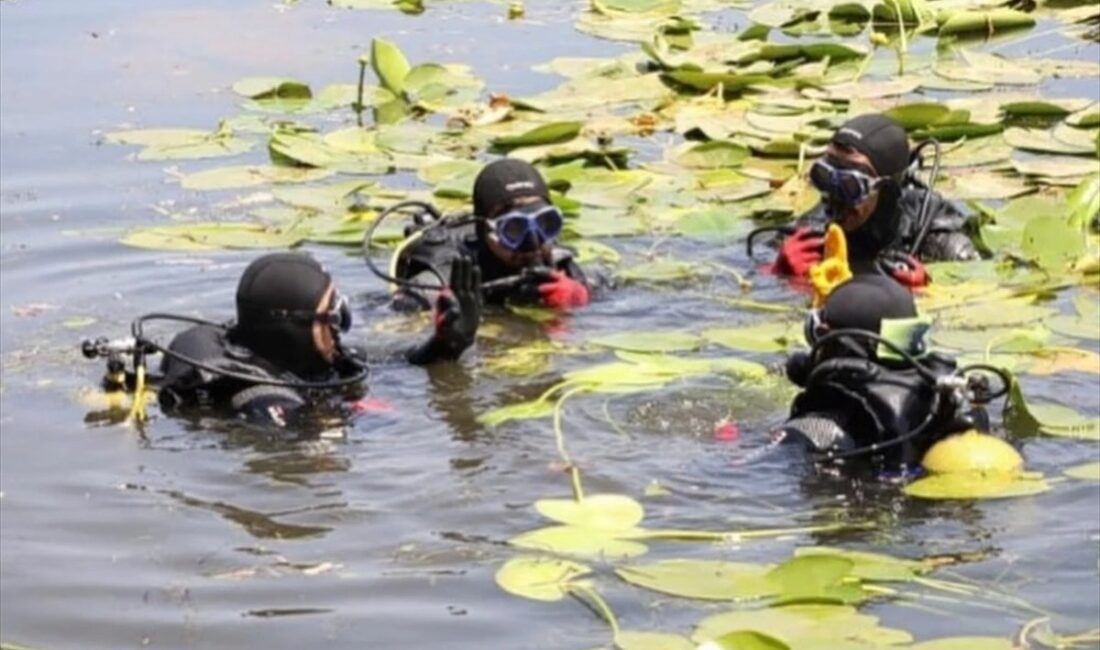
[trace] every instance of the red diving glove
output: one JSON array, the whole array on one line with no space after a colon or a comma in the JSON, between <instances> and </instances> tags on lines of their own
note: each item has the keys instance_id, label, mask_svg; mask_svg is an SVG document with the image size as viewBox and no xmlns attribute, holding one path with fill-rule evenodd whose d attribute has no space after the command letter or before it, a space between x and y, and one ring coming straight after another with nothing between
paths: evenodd
<instances>
[{"instance_id":1,"label":"red diving glove","mask_svg":"<svg viewBox=\"0 0 1100 650\"><path fill-rule=\"evenodd\" d=\"M904 254L896 254L885 260L883 265L888 274L899 283L911 289L927 286L930 281L930 276L922 262L912 255Z\"/></svg>"},{"instance_id":2,"label":"red diving glove","mask_svg":"<svg viewBox=\"0 0 1100 650\"><path fill-rule=\"evenodd\" d=\"M772 268L772 272L782 275L789 275L797 277L806 277L811 266L822 260L824 244L824 239L807 227L800 227L784 240L780 247L779 254Z\"/></svg>"},{"instance_id":3,"label":"red diving glove","mask_svg":"<svg viewBox=\"0 0 1100 650\"><path fill-rule=\"evenodd\" d=\"M584 284L568 276L560 271L552 271L547 282L539 284L538 288L543 304L548 307L560 310L567 310L577 307L582 307L588 304L590 300L589 290Z\"/></svg>"}]
</instances>

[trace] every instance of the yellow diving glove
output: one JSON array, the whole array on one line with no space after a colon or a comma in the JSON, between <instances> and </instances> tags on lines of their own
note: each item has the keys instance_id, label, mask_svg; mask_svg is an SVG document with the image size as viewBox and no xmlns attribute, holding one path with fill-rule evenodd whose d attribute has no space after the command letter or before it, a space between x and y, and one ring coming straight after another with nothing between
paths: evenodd
<instances>
[{"instance_id":1,"label":"yellow diving glove","mask_svg":"<svg viewBox=\"0 0 1100 650\"><path fill-rule=\"evenodd\" d=\"M812 266L809 271L809 278L814 292L812 307L817 308L822 306L829 295L836 287L850 279L852 275L848 261L847 241L842 228L836 224L830 224L825 234L824 249L824 256L822 261Z\"/></svg>"}]
</instances>

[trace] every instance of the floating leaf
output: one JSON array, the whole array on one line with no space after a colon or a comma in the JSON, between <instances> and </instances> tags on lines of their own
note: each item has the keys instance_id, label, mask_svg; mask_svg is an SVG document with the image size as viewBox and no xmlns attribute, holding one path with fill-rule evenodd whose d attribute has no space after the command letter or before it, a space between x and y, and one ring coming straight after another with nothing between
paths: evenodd
<instances>
[{"instance_id":1,"label":"floating leaf","mask_svg":"<svg viewBox=\"0 0 1100 650\"><path fill-rule=\"evenodd\" d=\"M781 322L767 322L753 325L705 329L701 334L707 341L733 349L760 352L776 353L786 351L790 344L797 340L799 328L789 323Z\"/></svg>"},{"instance_id":2,"label":"floating leaf","mask_svg":"<svg viewBox=\"0 0 1100 650\"><path fill-rule=\"evenodd\" d=\"M1027 373L1034 375L1048 375L1060 372L1081 372L1095 374L1100 374L1100 355L1090 350L1079 350L1070 348L1041 349L1033 353L1035 360L1029 367ZM1100 338L1096 325L1093 325L1093 337Z\"/></svg>"},{"instance_id":3,"label":"floating leaf","mask_svg":"<svg viewBox=\"0 0 1100 650\"><path fill-rule=\"evenodd\" d=\"M302 183L323 179L333 174L332 170L276 166L246 165L214 168L186 175L179 180L183 189L196 190L218 190L258 186L270 183L280 184L285 183Z\"/></svg>"},{"instance_id":4,"label":"floating leaf","mask_svg":"<svg viewBox=\"0 0 1100 650\"><path fill-rule=\"evenodd\" d=\"M876 617L860 613L852 607L843 605L816 604L812 605L792 605L754 610L737 610L707 617L701 621L692 636L693 641L703 643L735 631L761 630L773 635L781 641L798 650L821 650L858 645L861 641L873 647L911 642L912 638L906 631L880 627Z\"/></svg>"},{"instance_id":5,"label":"floating leaf","mask_svg":"<svg viewBox=\"0 0 1100 650\"><path fill-rule=\"evenodd\" d=\"M674 559L664 560L649 564L628 566L616 569L616 574L629 583L658 592L680 597L704 600L750 600L776 595L781 589L766 577L771 567L763 565L703 560Z\"/></svg>"},{"instance_id":6,"label":"floating leaf","mask_svg":"<svg viewBox=\"0 0 1100 650\"><path fill-rule=\"evenodd\" d=\"M1015 647L1011 640L994 637L952 637L923 642L913 645L909 650L1011 650Z\"/></svg>"},{"instance_id":7,"label":"floating leaf","mask_svg":"<svg viewBox=\"0 0 1100 650\"><path fill-rule=\"evenodd\" d=\"M632 528L641 522L644 516L643 507L635 500L624 495L611 494L587 495L582 500L564 499L541 499L535 503L536 509L545 517L567 525L604 530L623 530Z\"/></svg>"},{"instance_id":8,"label":"floating leaf","mask_svg":"<svg viewBox=\"0 0 1100 650\"><path fill-rule=\"evenodd\" d=\"M130 246L160 250L192 251L198 250L272 248L286 248L296 245L308 235L308 231L300 228L282 229L251 223L210 222L178 224L153 227L131 231L120 242Z\"/></svg>"},{"instance_id":9,"label":"floating leaf","mask_svg":"<svg viewBox=\"0 0 1100 650\"><path fill-rule=\"evenodd\" d=\"M772 637L759 632L751 631L735 631L714 639L700 646L698 650L790 650L790 646Z\"/></svg>"},{"instance_id":10,"label":"floating leaf","mask_svg":"<svg viewBox=\"0 0 1100 650\"><path fill-rule=\"evenodd\" d=\"M626 332L593 338L588 342L607 348L640 352L668 352L694 350L701 346L701 340L696 336L687 332L677 331L666 331L664 332Z\"/></svg>"},{"instance_id":11,"label":"floating leaf","mask_svg":"<svg viewBox=\"0 0 1100 650\"><path fill-rule=\"evenodd\" d=\"M1064 471L1068 477L1094 481L1100 481L1100 461L1075 466Z\"/></svg>"},{"instance_id":12,"label":"floating leaf","mask_svg":"<svg viewBox=\"0 0 1100 650\"><path fill-rule=\"evenodd\" d=\"M903 490L907 495L927 499L960 500L995 499L1029 496L1046 492L1051 488L1045 480L1024 474L988 472L967 472L965 473L935 474L922 478L907 485Z\"/></svg>"},{"instance_id":13,"label":"floating leaf","mask_svg":"<svg viewBox=\"0 0 1100 650\"><path fill-rule=\"evenodd\" d=\"M1004 139L1010 145L1019 149L1044 153L1075 154L1094 154L1094 147L1067 143L1055 138L1052 131L1041 129L1035 129L1012 127L1004 130Z\"/></svg>"},{"instance_id":14,"label":"floating leaf","mask_svg":"<svg viewBox=\"0 0 1100 650\"><path fill-rule=\"evenodd\" d=\"M631 541L616 539L611 532L573 526L564 525L543 528L511 538L508 543L519 547L582 557L627 558L643 555L649 550L644 544Z\"/></svg>"},{"instance_id":15,"label":"floating leaf","mask_svg":"<svg viewBox=\"0 0 1100 650\"><path fill-rule=\"evenodd\" d=\"M496 138L492 141L493 147L505 151L518 148L567 142L578 136L583 125L581 122L565 121L546 124L517 135L504 136Z\"/></svg>"},{"instance_id":16,"label":"floating leaf","mask_svg":"<svg viewBox=\"0 0 1100 650\"><path fill-rule=\"evenodd\" d=\"M676 162L685 167L696 169L711 169L737 167L750 155L749 149L742 145L727 141L712 141L699 144L690 145L683 151L676 156Z\"/></svg>"},{"instance_id":17,"label":"floating leaf","mask_svg":"<svg viewBox=\"0 0 1100 650\"><path fill-rule=\"evenodd\" d=\"M1081 231L1068 224L1064 217L1046 215L1041 215L1031 220L1024 229L1021 250L1024 254L1044 268L1052 270L1060 270L1066 268L1070 263L1079 258L1085 249L1085 242Z\"/></svg>"},{"instance_id":18,"label":"floating leaf","mask_svg":"<svg viewBox=\"0 0 1100 650\"><path fill-rule=\"evenodd\" d=\"M1035 23L1034 18L1029 14L1012 9L999 8L990 10L967 10L948 12L945 19L941 21L938 32L940 36L963 34L978 32L986 36L991 36L996 32L1032 27Z\"/></svg>"},{"instance_id":19,"label":"floating leaf","mask_svg":"<svg viewBox=\"0 0 1100 650\"><path fill-rule=\"evenodd\" d=\"M552 402L544 400L535 400L528 402L524 402L508 405L482 413L477 417L477 421L486 426L493 427L512 420L535 419L547 417L553 413L554 406Z\"/></svg>"},{"instance_id":20,"label":"floating leaf","mask_svg":"<svg viewBox=\"0 0 1100 650\"><path fill-rule=\"evenodd\" d=\"M568 593L569 586L576 578L590 573L589 567L572 561L540 556L520 556L508 560L495 574L495 580L500 587L511 594L540 601L559 601Z\"/></svg>"},{"instance_id":21,"label":"floating leaf","mask_svg":"<svg viewBox=\"0 0 1100 650\"><path fill-rule=\"evenodd\" d=\"M232 89L235 93L251 99L271 99L278 98L301 99L311 99L312 93L307 83L291 79L274 77L248 77L234 83Z\"/></svg>"},{"instance_id":22,"label":"floating leaf","mask_svg":"<svg viewBox=\"0 0 1100 650\"><path fill-rule=\"evenodd\" d=\"M908 582L929 571L931 567L919 561L903 559L881 554L826 547L801 547L795 550L796 557L819 555L831 555L849 560L852 564L850 575L869 581Z\"/></svg>"}]
</instances>

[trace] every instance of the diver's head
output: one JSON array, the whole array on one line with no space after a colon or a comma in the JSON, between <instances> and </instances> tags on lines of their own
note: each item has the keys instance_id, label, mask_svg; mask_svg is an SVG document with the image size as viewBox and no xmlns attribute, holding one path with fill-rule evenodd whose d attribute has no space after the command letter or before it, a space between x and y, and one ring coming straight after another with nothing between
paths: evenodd
<instances>
[{"instance_id":1,"label":"diver's head","mask_svg":"<svg viewBox=\"0 0 1100 650\"><path fill-rule=\"evenodd\" d=\"M551 263L553 241L560 235L563 225L563 215L551 202L546 183L537 170L529 163L519 160L506 158L492 162L481 170L474 183L473 203L478 235L490 251L505 264L516 269Z\"/></svg>"},{"instance_id":2,"label":"diver's head","mask_svg":"<svg viewBox=\"0 0 1100 650\"><path fill-rule=\"evenodd\" d=\"M263 256L253 261L242 274L236 294L237 320L232 339L275 365L303 377L317 374L330 368L339 355L339 334L351 328L351 313L346 300L337 292L331 277L316 260L308 255L299 253L276 253Z\"/></svg>"},{"instance_id":3,"label":"diver's head","mask_svg":"<svg viewBox=\"0 0 1100 650\"><path fill-rule=\"evenodd\" d=\"M844 329L856 329L880 335L883 320L913 318L918 315L912 292L884 274L868 273L857 275L834 289L820 309L812 312L806 328L806 338L811 344L829 332ZM856 340L843 337L827 344L829 349L822 351L819 360L830 357L851 355L863 357L873 357L878 344L865 339Z\"/></svg>"},{"instance_id":4,"label":"diver's head","mask_svg":"<svg viewBox=\"0 0 1100 650\"><path fill-rule=\"evenodd\" d=\"M880 114L866 114L849 120L836 131L823 157L814 163L810 172L811 183L822 193L831 220L839 224L856 243L856 248L875 248L871 253L875 254L891 242L896 235L898 226L897 202L900 197L900 178L909 165L910 151L906 131L890 118Z\"/></svg>"}]
</instances>

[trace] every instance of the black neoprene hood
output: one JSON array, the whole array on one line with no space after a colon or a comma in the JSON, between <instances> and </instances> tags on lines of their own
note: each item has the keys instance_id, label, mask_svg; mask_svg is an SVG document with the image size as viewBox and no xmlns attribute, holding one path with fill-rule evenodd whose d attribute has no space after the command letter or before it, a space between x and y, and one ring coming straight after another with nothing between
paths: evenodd
<instances>
[{"instance_id":1,"label":"black neoprene hood","mask_svg":"<svg viewBox=\"0 0 1100 650\"><path fill-rule=\"evenodd\" d=\"M898 319L915 317L917 313L913 296L910 291L891 278L879 273L858 274L836 288L827 299L821 311L821 320L833 330L844 329L857 329L876 333L880 332L881 324L884 319Z\"/></svg>"},{"instance_id":2,"label":"black neoprene hood","mask_svg":"<svg viewBox=\"0 0 1100 650\"><path fill-rule=\"evenodd\" d=\"M540 173L529 163L517 159L505 158L493 162L483 168L475 180L473 191L473 206L475 215L484 218L494 218L503 208L512 204L519 199L529 197L537 197L548 203L550 202L549 190Z\"/></svg>"},{"instance_id":3,"label":"black neoprene hood","mask_svg":"<svg viewBox=\"0 0 1100 650\"><path fill-rule=\"evenodd\" d=\"M878 175L882 177L893 176L905 170L909 163L910 152L908 139L905 130L896 122L890 118L880 114L865 114L852 119L842 125L835 133L832 139L832 143L851 148L863 154L869 159Z\"/></svg>"}]
</instances>

